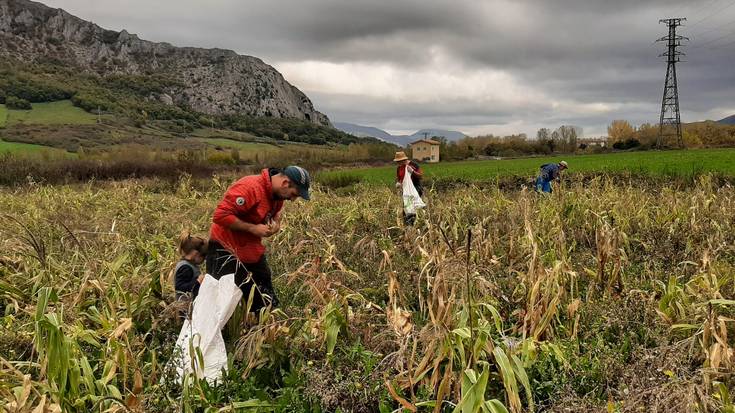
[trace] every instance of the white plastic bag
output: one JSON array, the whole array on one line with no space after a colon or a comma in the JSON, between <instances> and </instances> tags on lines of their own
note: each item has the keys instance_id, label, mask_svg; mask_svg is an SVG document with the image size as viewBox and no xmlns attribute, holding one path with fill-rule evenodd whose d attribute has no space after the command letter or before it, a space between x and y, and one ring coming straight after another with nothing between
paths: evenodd
<instances>
[{"instance_id":1,"label":"white plastic bag","mask_svg":"<svg viewBox=\"0 0 735 413\"><path fill-rule=\"evenodd\" d=\"M199 378L204 378L211 383L222 378L222 369L227 370L227 354L221 331L232 315L242 297L242 291L235 283L233 274L224 275L218 280L206 273L194 302L191 320L185 320L176 343L175 353L176 373L180 383L186 375L193 373ZM200 353L203 364L198 357Z\"/></svg>"},{"instance_id":2,"label":"white plastic bag","mask_svg":"<svg viewBox=\"0 0 735 413\"><path fill-rule=\"evenodd\" d=\"M426 205L418 193L412 181L411 177L412 173L409 167L406 167L405 173L402 184L403 201L405 214L415 214L417 210L425 207Z\"/></svg>"}]
</instances>

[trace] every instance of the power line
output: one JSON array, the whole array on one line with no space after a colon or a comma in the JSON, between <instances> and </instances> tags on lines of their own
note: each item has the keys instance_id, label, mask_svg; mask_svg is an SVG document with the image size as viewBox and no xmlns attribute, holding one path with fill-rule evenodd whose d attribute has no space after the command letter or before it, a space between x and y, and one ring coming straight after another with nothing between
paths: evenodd
<instances>
[{"instance_id":1,"label":"power line","mask_svg":"<svg viewBox=\"0 0 735 413\"><path fill-rule=\"evenodd\" d=\"M727 26L731 25L735 25L735 20L731 21L730 21L718 26L709 29L699 33L698 36L715 31Z\"/></svg>"},{"instance_id":2,"label":"power line","mask_svg":"<svg viewBox=\"0 0 735 413\"><path fill-rule=\"evenodd\" d=\"M706 42L694 45L692 48L696 48L706 46L706 45L714 43L718 41L726 38L734 34L735 34L735 30L724 35L708 41Z\"/></svg>"},{"instance_id":3,"label":"power line","mask_svg":"<svg viewBox=\"0 0 735 413\"><path fill-rule=\"evenodd\" d=\"M687 1L685 1L677 7L672 13L672 15L675 15L682 11L689 6L690 6L690 3ZM715 0L711 0L713 1Z\"/></svg>"},{"instance_id":4,"label":"power line","mask_svg":"<svg viewBox=\"0 0 735 413\"><path fill-rule=\"evenodd\" d=\"M729 8L735 5L735 1L733 1L733 2L722 8L717 10L713 13L701 19L695 23L689 26L690 29L695 26L708 19Z\"/></svg>"},{"instance_id":5,"label":"power line","mask_svg":"<svg viewBox=\"0 0 735 413\"><path fill-rule=\"evenodd\" d=\"M720 45L712 47L707 48L709 49L717 49L731 45L735 44L735 41L734 41Z\"/></svg>"},{"instance_id":6,"label":"power line","mask_svg":"<svg viewBox=\"0 0 735 413\"><path fill-rule=\"evenodd\" d=\"M710 0L705 4L697 10L694 11L691 15L691 17L697 16L700 12L705 11L712 6L721 1L722 0ZM690 6L692 4L686 4L686 6ZM679 12L675 13L673 14L675 15Z\"/></svg>"}]
</instances>

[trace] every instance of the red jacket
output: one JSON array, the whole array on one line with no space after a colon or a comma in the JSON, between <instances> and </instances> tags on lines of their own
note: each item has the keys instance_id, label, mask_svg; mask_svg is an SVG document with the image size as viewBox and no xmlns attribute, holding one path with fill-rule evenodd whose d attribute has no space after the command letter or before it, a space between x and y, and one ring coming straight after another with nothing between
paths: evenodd
<instances>
[{"instance_id":1,"label":"red jacket","mask_svg":"<svg viewBox=\"0 0 735 413\"><path fill-rule=\"evenodd\" d=\"M253 224L265 224L280 211L283 205L283 201L273 199L271 179L268 169L263 169L260 175L252 175L243 177L230 186L214 212L212 225L210 231L210 238L217 241L236 256L242 263L255 263L259 261L265 251L260 238L248 232L232 230L228 227L237 219Z\"/></svg>"},{"instance_id":2,"label":"red jacket","mask_svg":"<svg viewBox=\"0 0 735 413\"><path fill-rule=\"evenodd\" d=\"M411 175L413 184L415 184L421 180L421 177L417 176L415 172L421 173L421 170L418 164L410 160L409 165L416 171ZM397 168L397 182L402 183L405 175L406 165L400 164Z\"/></svg>"}]
</instances>

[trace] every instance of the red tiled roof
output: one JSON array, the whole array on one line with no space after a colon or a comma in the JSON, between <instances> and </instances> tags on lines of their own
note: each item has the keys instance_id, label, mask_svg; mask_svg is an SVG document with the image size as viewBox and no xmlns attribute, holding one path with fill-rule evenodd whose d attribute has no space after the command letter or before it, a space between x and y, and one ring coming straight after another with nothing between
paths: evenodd
<instances>
[{"instance_id":1,"label":"red tiled roof","mask_svg":"<svg viewBox=\"0 0 735 413\"><path fill-rule=\"evenodd\" d=\"M419 143L424 143L432 145L440 145L440 142L432 140L422 139L409 143L411 145Z\"/></svg>"}]
</instances>

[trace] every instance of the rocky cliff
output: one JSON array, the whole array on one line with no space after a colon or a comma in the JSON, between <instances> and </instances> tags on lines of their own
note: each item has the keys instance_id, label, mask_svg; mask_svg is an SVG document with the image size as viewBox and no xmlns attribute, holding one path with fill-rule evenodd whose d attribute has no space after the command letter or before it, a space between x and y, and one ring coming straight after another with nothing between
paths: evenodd
<instances>
[{"instance_id":1,"label":"rocky cliff","mask_svg":"<svg viewBox=\"0 0 735 413\"><path fill-rule=\"evenodd\" d=\"M211 114L242 114L305 119L319 125L330 125L329 118L315 110L311 101L306 95L285 80L279 72L256 57L239 55L230 50L180 47L143 40L124 30L120 32L105 29L70 14L61 9L53 9L40 3L24 0L0 0L0 58L9 58L25 62L54 59L85 71L102 75L125 73L137 75L164 74L178 81L178 86L169 87L165 94L155 97L164 102L188 107L196 111Z\"/></svg>"}]
</instances>

